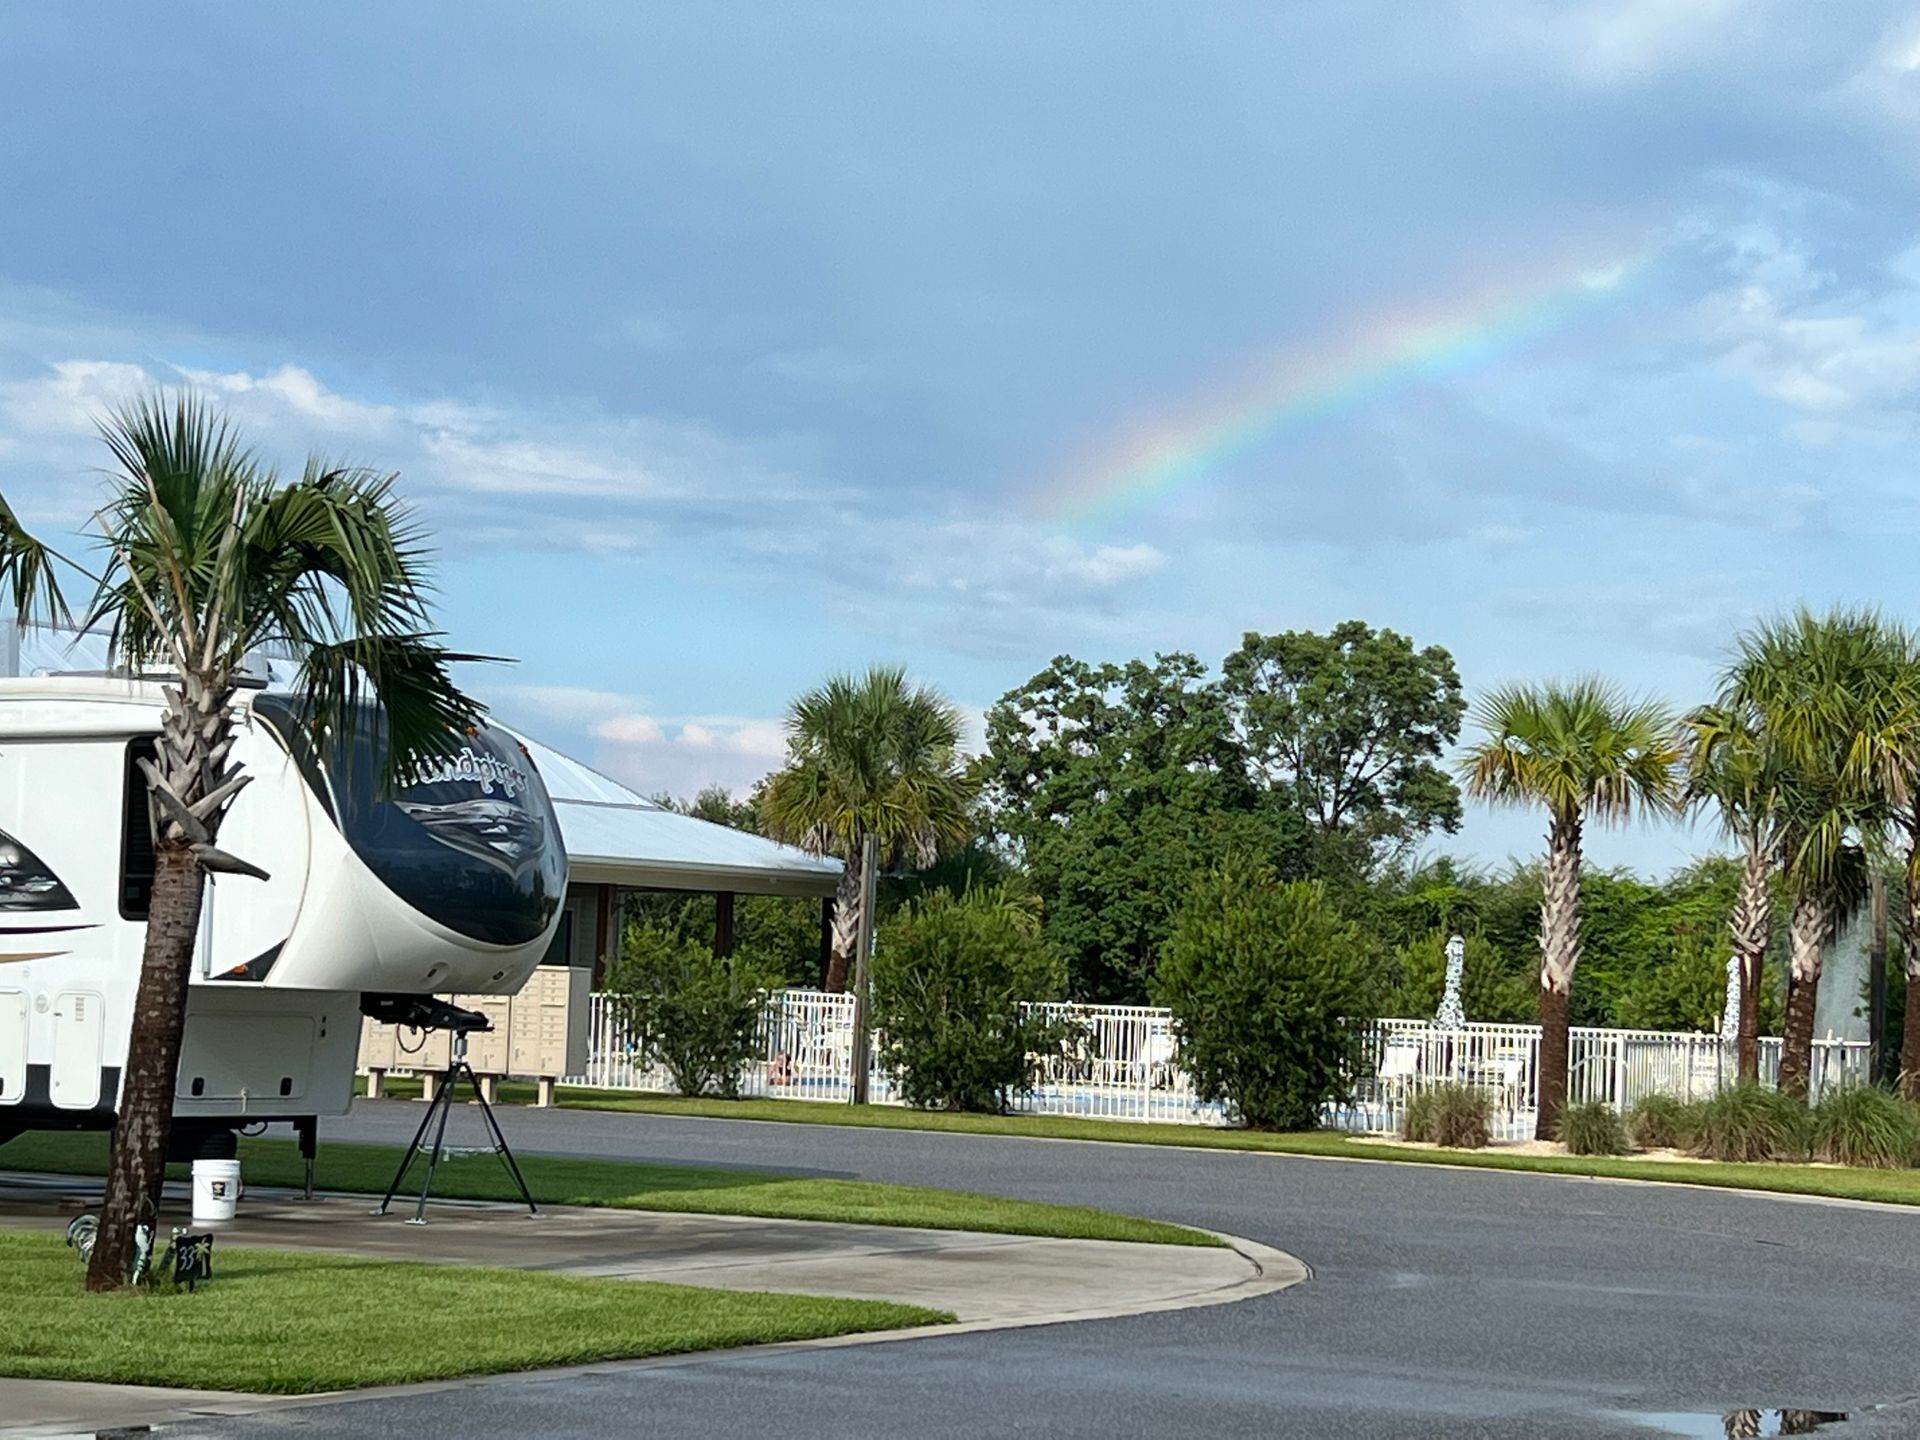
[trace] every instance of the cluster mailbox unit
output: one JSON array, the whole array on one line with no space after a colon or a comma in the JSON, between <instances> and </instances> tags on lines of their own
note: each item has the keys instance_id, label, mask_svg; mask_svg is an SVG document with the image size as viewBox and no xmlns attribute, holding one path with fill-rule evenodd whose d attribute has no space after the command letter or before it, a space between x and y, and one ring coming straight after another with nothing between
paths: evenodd
<instances>
[{"instance_id":1,"label":"cluster mailbox unit","mask_svg":"<svg viewBox=\"0 0 1920 1440\"><path fill-rule=\"evenodd\" d=\"M568 965L541 965L516 995L454 994L448 997L453 1005L485 1015L493 1028L468 1034L467 1060L487 1100L493 1100L499 1078L509 1075L536 1078L538 1105L551 1105L558 1080L586 1071L590 969ZM387 1073L401 1069L422 1075L428 1097L452 1058L453 1040L447 1031L419 1031L366 1018L358 1063L368 1077L368 1095L380 1096Z\"/></svg>"},{"instance_id":2,"label":"cluster mailbox unit","mask_svg":"<svg viewBox=\"0 0 1920 1440\"><path fill-rule=\"evenodd\" d=\"M456 753L386 786L381 733L371 710L350 740L315 753L296 696L248 689L239 702L234 760L252 777L222 826L221 846L266 870L270 878L210 877L192 978L175 1107L176 1156L215 1154L237 1129L266 1121L292 1121L310 1144L315 1116L346 1113L368 998L456 993L507 1011L509 1024L474 1043L508 1050L505 1067L555 1075L552 1037L565 1041L573 978L543 970L537 987L509 1005L550 949L566 896L569 867L554 808L528 748L507 731L483 724L462 739ZM151 754L164 703L161 685L146 680L58 675L0 681L0 1141L25 1130L103 1128L113 1123L132 1019L153 871L152 832L138 758Z\"/></svg>"}]
</instances>

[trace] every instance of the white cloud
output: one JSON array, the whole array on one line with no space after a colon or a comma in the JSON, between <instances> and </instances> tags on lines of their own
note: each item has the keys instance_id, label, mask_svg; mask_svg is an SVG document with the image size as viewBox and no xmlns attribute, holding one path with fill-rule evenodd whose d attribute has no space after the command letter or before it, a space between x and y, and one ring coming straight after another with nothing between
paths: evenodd
<instances>
[{"instance_id":1,"label":"white cloud","mask_svg":"<svg viewBox=\"0 0 1920 1440\"><path fill-rule=\"evenodd\" d=\"M663 721L645 713L628 713L602 720L592 731L600 744L595 763L611 774L647 794L667 793L689 797L710 784L740 796L783 762L786 752L785 730L779 721L757 718L703 716Z\"/></svg>"},{"instance_id":2,"label":"white cloud","mask_svg":"<svg viewBox=\"0 0 1920 1440\"><path fill-rule=\"evenodd\" d=\"M1150 544L1140 543L1125 546L1101 545L1090 550L1070 540L1055 540L1049 548L1053 558L1047 569L1048 578L1072 584L1103 588L1153 574L1165 568L1167 556Z\"/></svg>"},{"instance_id":3,"label":"white cloud","mask_svg":"<svg viewBox=\"0 0 1920 1440\"><path fill-rule=\"evenodd\" d=\"M97 418L119 404L151 388L156 380L144 367L127 363L101 360L60 360L47 367L52 373L0 383L0 413L17 438L41 436L94 436Z\"/></svg>"},{"instance_id":4,"label":"white cloud","mask_svg":"<svg viewBox=\"0 0 1920 1440\"><path fill-rule=\"evenodd\" d=\"M1843 287L1837 275L1816 263L1809 245L1763 224L1735 226L1717 241L1732 283L1706 296L1696 309L1705 339L1721 347L1717 368L1767 397L1800 411L1829 417L1844 411L1863 423L1910 423L1920 398L1920 287L1902 268L1903 256L1885 270L1883 288Z\"/></svg>"},{"instance_id":5,"label":"white cloud","mask_svg":"<svg viewBox=\"0 0 1920 1440\"><path fill-rule=\"evenodd\" d=\"M635 709L644 703L637 697L623 693L576 686L511 684L492 687L498 703L513 708L524 708L544 718L571 725L589 724Z\"/></svg>"},{"instance_id":6,"label":"white cloud","mask_svg":"<svg viewBox=\"0 0 1920 1440\"><path fill-rule=\"evenodd\" d=\"M593 734L601 740L620 745L653 745L665 743L667 737L658 722L647 714L622 714L601 721L594 727Z\"/></svg>"}]
</instances>

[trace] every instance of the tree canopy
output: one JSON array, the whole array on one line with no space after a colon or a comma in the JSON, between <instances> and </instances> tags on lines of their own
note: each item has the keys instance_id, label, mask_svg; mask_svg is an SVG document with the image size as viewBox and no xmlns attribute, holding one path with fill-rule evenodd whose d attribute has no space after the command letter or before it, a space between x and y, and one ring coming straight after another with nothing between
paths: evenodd
<instances>
[{"instance_id":1,"label":"tree canopy","mask_svg":"<svg viewBox=\"0 0 1920 1440\"><path fill-rule=\"evenodd\" d=\"M1240 648L1224 660L1222 683L1251 771L1273 789L1285 792L1314 829L1335 865L1367 871L1380 856L1396 852L1432 833L1456 831L1463 815L1458 787L1438 762L1445 748L1457 739L1466 705L1451 654L1436 645L1416 651L1411 640L1396 632L1348 620L1324 635L1302 630L1270 635L1248 632Z\"/></svg>"}]
</instances>

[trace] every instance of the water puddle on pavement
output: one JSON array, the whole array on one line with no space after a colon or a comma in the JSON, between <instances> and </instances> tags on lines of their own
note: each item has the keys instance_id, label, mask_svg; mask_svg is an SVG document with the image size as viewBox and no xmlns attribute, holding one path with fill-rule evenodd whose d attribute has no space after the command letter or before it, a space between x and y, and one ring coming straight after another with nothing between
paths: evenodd
<instances>
[{"instance_id":1,"label":"water puddle on pavement","mask_svg":"<svg viewBox=\"0 0 1920 1440\"><path fill-rule=\"evenodd\" d=\"M1791 1409L1744 1408L1721 1412L1631 1412L1627 1418L1656 1431L1693 1440L1745 1440L1750 1437L1817 1435L1826 1428L1848 1420L1849 1412Z\"/></svg>"}]
</instances>

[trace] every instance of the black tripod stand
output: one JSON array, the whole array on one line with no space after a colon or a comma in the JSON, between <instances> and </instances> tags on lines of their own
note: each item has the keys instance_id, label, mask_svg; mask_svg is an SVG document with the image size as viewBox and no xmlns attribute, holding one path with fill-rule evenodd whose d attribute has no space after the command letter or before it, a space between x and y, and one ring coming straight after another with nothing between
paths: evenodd
<instances>
[{"instance_id":1,"label":"black tripod stand","mask_svg":"<svg viewBox=\"0 0 1920 1440\"><path fill-rule=\"evenodd\" d=\"M451 1055L433 1098L375 1215L384 1215L420 1151L430 1126L434 1135L415 1215L406 1224L426 1224L425 1211L435 1172L444 1152L444 1139L452 1101L460 1079L465 1076L492 1140L492 1147L511 1176L532 1217L538 1212L521 1172L467 1058L469 1028L490 1028L484 1023L478 1026L454 1026L451 1041Z\"/></svg>"}]
</instances>

